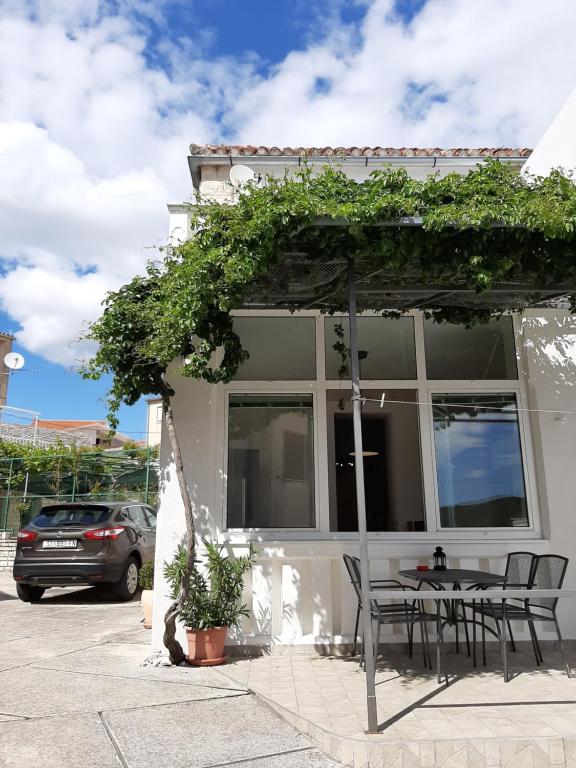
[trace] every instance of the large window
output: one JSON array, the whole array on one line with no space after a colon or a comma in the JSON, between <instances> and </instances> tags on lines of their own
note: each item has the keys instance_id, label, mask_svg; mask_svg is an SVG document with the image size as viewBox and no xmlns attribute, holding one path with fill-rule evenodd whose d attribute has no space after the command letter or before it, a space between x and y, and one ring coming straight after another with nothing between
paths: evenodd
<instances>
[{"instance_id":1,"label":"large window","mask_svg":"<svg viewBox=\"0 0 576 768\"><path fill-rule=\"evenodd\" d=\"M243 395L231 394L229 402L227 511L229 528L308 528L315 527L314 496L313 404L311 395Z\"/></svg>"},{"instance_id":2,"label":"large window","mask_svg":"<svg viewBox=\"0 0 576 768\"><path fill-rule=\"evenodd\" d=\"M528 519L516 396L512 394L485 394L451 394L433 396L433 423L441 525L445 527L473 527L488 528L528 526Z\"/></svg>"},{"instance_id":3,"label":"large window","mask_svg":"<svg viewBox=\"0 0 576 768\"><path fill-rule=\"evenodd\" d=\"M517 379L517 372L512 317L503 317L467 328L466 325L438 323L430 319L424 321L424 330L427 378L434 380L494 380Z\"/></svg>"},{"instance_id":4,"label":"large window","mask_svg":"<svg viewBox=\"0 0 576 768\"><path fill-rule=\"evenodd\" d=\"M371 313L358 316L358 342L363 395L362 418L367 524L369 531L402 534L444 530L449 538L461 535L457 531L477 529L497 537L508 536L507 529L538 530L538 520L531 507L528 474L532 459L522 453L531 440L519 415L522 389L518 375L513 318L507 315L469 328L455 323L437 323L417 312L396 319ZM230 529L315 529L327 535L358 531L350 380L348 316L307 312L290 314L280 311L234 316L234 326L250 355L226 389L228 407L227 478L225 526ZM343 342L343 349L336 351L334 345Z\"/></svg>"},{"instance_id":5,"label":"large window","mask_svg":"<svg viewBox=\"0 0 576 768\"><path fill-rule=\"evenodd\" d=\"M358 345L360 352L360 375L363 380L403 380L416 378L416 356L414 336L414 321L412 317L390 318L379 316L360 316L358 320ZM349 325L347 317L333 317L325 319L326 378L333 380L341 378L339 370L344 362L340 353L335 350L334 345L340 341L336 333L338 326L342 326L345 347L349 348ZM347 372L342 378L350 378L350 361L346 360Z\"/></svg>"}]
</instances>

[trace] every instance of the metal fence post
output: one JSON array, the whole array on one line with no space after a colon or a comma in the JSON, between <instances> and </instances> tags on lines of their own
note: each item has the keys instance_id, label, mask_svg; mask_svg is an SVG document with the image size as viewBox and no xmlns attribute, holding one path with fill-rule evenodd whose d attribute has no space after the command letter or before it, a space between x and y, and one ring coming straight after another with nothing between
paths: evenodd
<instances>
[{"instance_id":1,"label":"metal fence post","mask_svg":"<svg viewBox=\"0 0 576 768\"><path fill-rule=\"evenodd\" d=\"M3 518L2 525L0 530L6 531L7 527L9 507L11 488L12 477L13 471L13 465L14 459L11 457L9 465L9 473L8 480L6 488L5 497L3 507Z\"/></svg>"},{"instance_id":2,"label":"metal fence post","mask_svg":"<svg viewBox=\"0 0 576 768\"><path fill-rule=\"evenodd\" d=\"M151 454L151 450L152 449L148 448L147 455L146 469L145 478L145 485L144 502L148 505L149 493L149 480L150 468Z\"/></svg>"}]
</instances>

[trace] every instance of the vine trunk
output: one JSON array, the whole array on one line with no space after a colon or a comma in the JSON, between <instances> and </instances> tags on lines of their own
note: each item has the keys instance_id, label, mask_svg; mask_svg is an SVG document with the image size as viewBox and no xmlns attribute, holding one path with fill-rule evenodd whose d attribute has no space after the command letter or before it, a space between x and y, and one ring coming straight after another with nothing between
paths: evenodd
<instances>
[{"instance_id":1,"label":"vine trunk","mask_svg":"<svg viewBox=\"0 0 576 768\"><path fill-rule=\"evenodd\" d=\"M161 396L170 444L173 456L176 475L184 508L186 527L186 550L187 554L186 569L180 587L180 593L178 597L169 607L164 618L165 628L163 638L163 642L169 653L170 661L177 666L186 659L186 655L176 637L176 622L181 607L187 599L190 585L190 580L195 560L195 532L194 519L191 499L184 471L184 467L180 445L174 422L174 418L171 397L172 390L165 380Z\"/></svg>"}]
</instances>

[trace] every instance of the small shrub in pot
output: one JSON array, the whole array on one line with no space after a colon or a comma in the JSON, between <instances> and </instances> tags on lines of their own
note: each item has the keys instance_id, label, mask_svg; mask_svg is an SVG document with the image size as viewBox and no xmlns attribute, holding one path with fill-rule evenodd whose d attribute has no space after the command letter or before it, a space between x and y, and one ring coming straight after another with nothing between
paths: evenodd
<instances>
[{"instance_id":1,"label":"small shrub in pot","mask_svg":"<svg viewBox=\"0 0 576 768\"><path fill-rule=\"evenodd\" d=\"M248 609L241 601L245 574L254 564L255 554L251 546L248 555L233 557L225 554L224 547L208 541L204 541L205 557L203 570L199 569L197 561L192 570L189 590L187 600L180 606L179 617L186 628L189 649L188 662L194 665L210 665L219 664L225 661L224 649L228 628L237 625L241 617L249 615ZM165 566L165 576L172 583L173 597L177 596L186 566L186 551L181 547L173 561Z\"/></svg>"}]
</instances>

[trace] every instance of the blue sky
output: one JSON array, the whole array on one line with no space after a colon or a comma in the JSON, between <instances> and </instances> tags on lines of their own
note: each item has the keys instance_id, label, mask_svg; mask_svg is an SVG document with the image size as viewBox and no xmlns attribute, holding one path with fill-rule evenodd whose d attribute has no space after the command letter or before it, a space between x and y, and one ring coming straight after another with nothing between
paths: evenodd
<instances>
[{"instance_id":1,"label":"blue sky","mask_svg":"<svg viewBox=\"0 0 576 768\"><path fill-rule=\"evenodd\" d=\"M576 4L571 0L549 0L544 11L540 0L185 0L0 0L0 330L13 332L31 370L13 376L8 402L52 418L102 418L106 383L83 382L72 370L91 349L72 342L99 313L103 296L140 272L167 235L167 203L189 199L191 192L186 160L188 144L224 141L278 145L533 146L575 85L576 55L572 31L576 26ZM144 430L144 410L141 404L122 413L121 430L135 434Z\"/></svg>"},{"instance_id":2,"label":"blue sky","mask_svg":"<svg viewBox=\"0 0 576 768\"><path fill-rule=\"evenodd\" d=\"M9 375L8 404L13 407L39 412L43 418L54 419L101 419L107 416L106 396L109 379L104 379L96 382L82 379L75 369L53 363L38 355L32 353L16 342L13 349L25 357L25 366ZM145 439L145 428L146 410L144 401L131 408L122 407L120 414L123 431L135 440ZM10 318L4 313L0 312L0 328L9 332L13 331Z\"/></svg>"}]
</instances>

